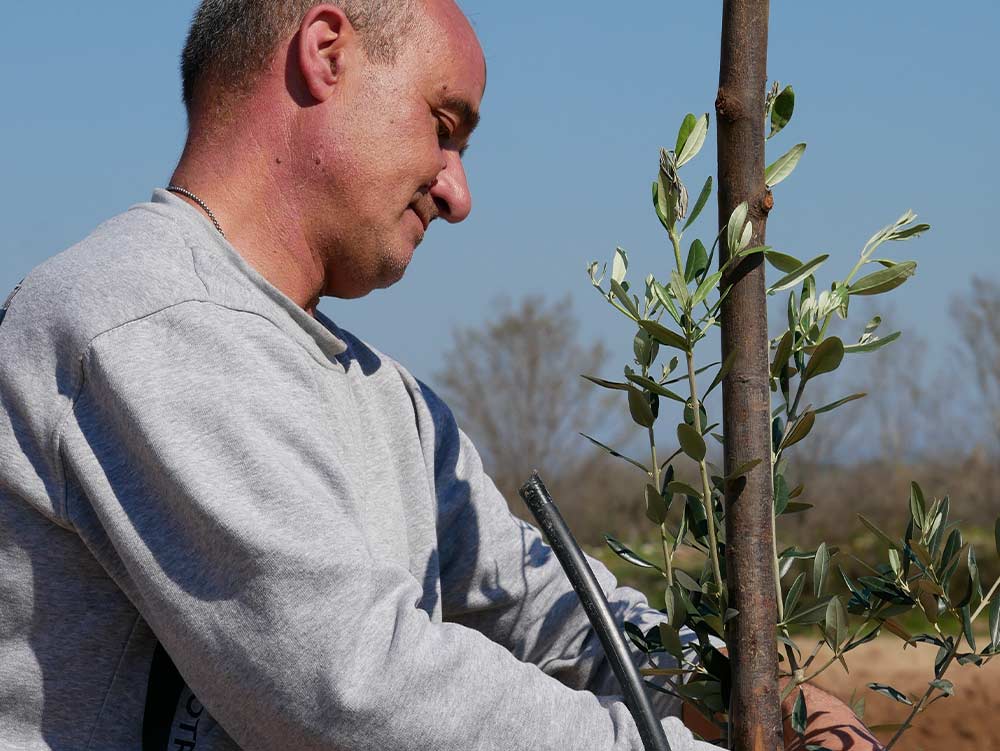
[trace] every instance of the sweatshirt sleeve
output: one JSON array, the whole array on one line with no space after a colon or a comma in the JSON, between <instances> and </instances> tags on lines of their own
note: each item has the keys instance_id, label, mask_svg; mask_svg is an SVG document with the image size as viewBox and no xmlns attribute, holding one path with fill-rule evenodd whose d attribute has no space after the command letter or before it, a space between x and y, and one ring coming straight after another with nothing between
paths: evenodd
<instances>
[{"instance_id":1,"label":"sweatshirt sleeve","mask_svg":"<svg viewBox=\"0 0 1000 751\"><path fill-rule=\"evenodd\" d=\"M445 617L476 629L508 648L517 658L536 665L568 686L606 696L620 695L621 688L600 643L560 563L538 529L511 514L507 502L486 473L472 441L459 429L449 408L427 386L421 386L424 399L434 418L436 437L436 485L443 516L441 540ZM645 632L665 618L649 605L644 595L631 587L619 587L613 574L599 560L586 556L619 624L633 623ZM655 707L662 715L680 716L681 701L659 692L650 693ZM676 660L668 654L652 655L656 667L676 667ZM634 662L640 666L649 659L630 644ZM686 628L680 635L686 645L697 638Z\"/></svg>"},{"instance_id":2,"label":"sweatshirt sleeve","mask_svg":"<svg viewBox=\"0 0 1000 751\"><path fill-rule=\"evenodd\" d=\"M432 748L447 751L478 749L642 749L638 733L623 704L602 705L594 694L569 688L478 631L456 622L434 623L418 605L422 584L405 568L370 554L357 514L357 482L337 462L327 415L318 406L317 365L306 351L260 316L203 303L187 303L117 328L95 339L83 358L83 382L61 436L60 450L67 476L67 514L96 557L121 586L167 650L185 681L233 739L246 751L293 748L305 751ZM676 751L701 748L675 720L669 727Z\"/></svg>"}]
</instances>

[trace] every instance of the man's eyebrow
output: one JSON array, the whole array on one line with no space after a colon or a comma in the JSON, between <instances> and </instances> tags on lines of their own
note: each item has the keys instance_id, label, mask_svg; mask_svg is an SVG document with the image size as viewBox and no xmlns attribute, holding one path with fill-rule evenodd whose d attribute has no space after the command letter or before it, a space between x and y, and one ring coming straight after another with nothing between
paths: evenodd
<instances>
[{"instance_id":1,"label":"man's eyebrow","mask_svg":"<svg viewBox=\"0 0 1000 751\"><path fill-rule=\"evenodd\" d=\"M466 130L467 134L471 134L480 122L480 113L468 101L460 97L446 97L441 104L441 108L451 110L457 114L461 121L461 127Z\"/></svg>"}]
</instances>

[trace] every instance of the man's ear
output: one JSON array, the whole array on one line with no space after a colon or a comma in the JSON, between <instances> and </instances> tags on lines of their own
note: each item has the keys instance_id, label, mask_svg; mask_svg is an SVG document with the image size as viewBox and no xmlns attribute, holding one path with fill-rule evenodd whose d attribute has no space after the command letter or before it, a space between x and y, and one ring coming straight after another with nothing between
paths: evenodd
<instances>
[{"instance_id":1,"label":"man's ear","mask_svg":"<svg viewBox=\"0 0 1000 751\"><path fill-rule=\"evenodd\" d=\"M342 76L348 59L358 43L357 35L346 15L337 5L327 3L312 7L303 19L297 37L299 65L304 84L314 99L320 103L329 99Z\"/></svg>"}]
</instances>

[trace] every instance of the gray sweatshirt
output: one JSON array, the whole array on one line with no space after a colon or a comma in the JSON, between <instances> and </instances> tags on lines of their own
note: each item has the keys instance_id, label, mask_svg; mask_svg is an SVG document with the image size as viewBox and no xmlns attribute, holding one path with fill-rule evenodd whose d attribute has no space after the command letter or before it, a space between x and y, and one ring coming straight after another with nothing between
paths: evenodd
<instances>
[{"instance_id":1,"label":"gray sweatshirt","mask_svg":"<svg viewBox=\"0 0 1000 751\"><path fill-rule=\"evenodd\" d=\"M151 199L104 223L86 240L34 269L8 304L0 336L0 748L121 751L313 750L642 749L636 728L623 704L603 697L618 690L603 652L550 550L535 529L513 518L446 405L401 366L319 315L313 318L258 275L196 209L159 189ZM618 587L606 568L592 562L619 618L650 627L658 617L636 591ZM674 751L700 748L677 719L664 720Z\"/></svg>"}]
</instances>

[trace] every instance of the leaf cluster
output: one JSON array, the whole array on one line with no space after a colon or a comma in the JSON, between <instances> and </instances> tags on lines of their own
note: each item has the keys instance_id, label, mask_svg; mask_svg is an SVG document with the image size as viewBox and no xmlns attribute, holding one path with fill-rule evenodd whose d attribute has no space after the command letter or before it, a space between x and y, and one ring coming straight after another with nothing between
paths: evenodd
<instances>
[{"instance_id":1,"label":"leaf cluster","mask_svg":"<svg viewBox=\"0 0 1000 751\"><path fill-rule=\"evenodd\" d=\"M587 439L646 474L643 504L646 519L655 526L664 561L655 564L609 536L609 547L628 564L657 570L663 577L664 623L644 633L632 625L625 630L635 646L649 655L671 655L676 667L647 669L657 688L690 703L725 728L731 678L728 661L719 650L735 611L729 607L724 565L726 537L725 494L739 489L750 472L771 472L775 527L782 516L809 511L805 486L788 487L789 450L807 438L823 415L867 396L859 392L816 406L808 401L809 384L841 367L848 357L877 351L899 338L900 332L879 336L880 316L868 320L852 343L828 334L833 318L848 319L852 297L889 294L915 274L917 262L892 260L877 252L891 242L912 239L928 229L909 211L870 237L850 270L821 291L816 275L831 257L826 252L807 259L754 242L756 231L747 203L740 204L710 242L684 239L710 199L714 180L706 178L693 205L680 173L699 153L709 130L709 116L688 114L682 121L673 150L661 149L658 173L651 190L654 213L666 233L672 257L663 275L648 274L639 285L630 282L628 252L617 247L609 273L595 261L587 267L592 285L616 311L634 323L633 362L625 366L620 380L583 376L598 387L625 392L630 419L649 436L649 459L631 458L587 435ZM779 613L775 630L790 691L837 662L848 668L843 656L887 631L910 643L930 640L940 648L930 692L941 699L955 690L942 676L952 660L986 662L1000 642L997 584L985 595L973 552L949 518L949 499L926 503L916 484L909 500L911 521L906 533L897 539L860 519L885 546L887 561L867 567L871 574L851 580L835 562L842 552L821 542L813 551L791 547L773 554ZM771 453L739 467L721 469L710 462L709 439L724 443L703 402L725 379L732 361L696 365L696 348L719 322L723 303L728 294L727 271L757 253L777 272L767 294L788 294L783 329L771 340L770 385L774 398ZM777 136L790 123L795 107L795 90L775 84L766 100L767 139ZM807 148L800 142L767 166L765 179L768 189L789 178ZM899 616L920 608L935 632L913 636L899 624ZM991 645L977 653L971 622L989 607ZM704 563L696 576L678 568L673 561L681 547L696 552ZM792 629L814 629L818 637L811 655L804 655L790 636ZM922 709L929 701L903 695L888 685L872 684L871 689ZM680 480L675 463L682 456L699 469L697 481ZM941 614L954 613L963 632L952 636L939 629ZM671 453L664 460L655 428L667 420ZM711 271L723 237L729 256ZM690 647L682 647L681 631L695 634ZM698 379L708 372L709 388L699 389ZM971 651L959 652L962 639Z\"/></svg>"}]
</instances>

